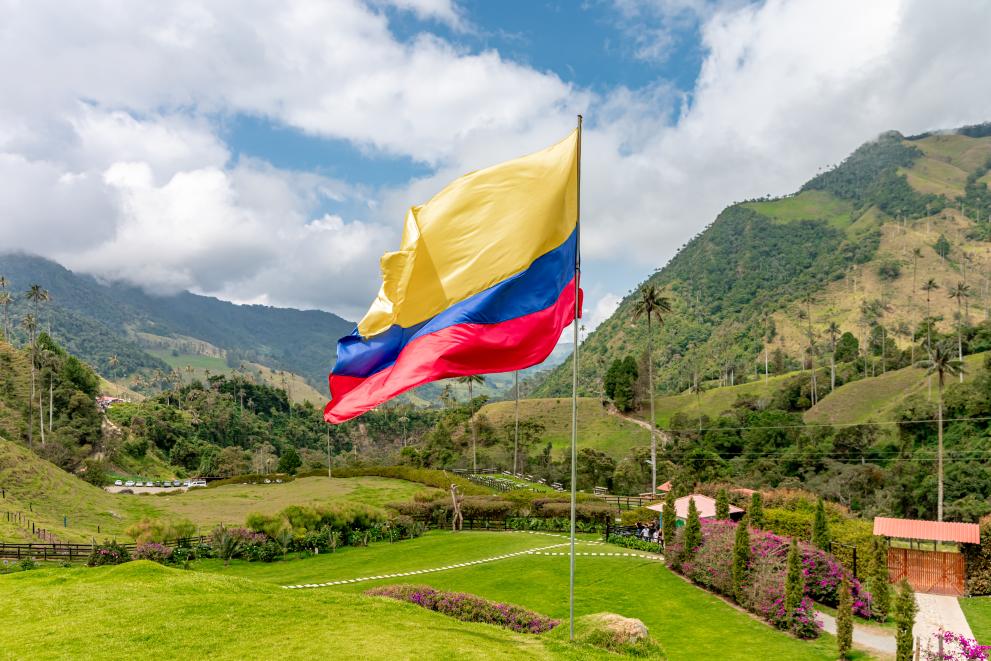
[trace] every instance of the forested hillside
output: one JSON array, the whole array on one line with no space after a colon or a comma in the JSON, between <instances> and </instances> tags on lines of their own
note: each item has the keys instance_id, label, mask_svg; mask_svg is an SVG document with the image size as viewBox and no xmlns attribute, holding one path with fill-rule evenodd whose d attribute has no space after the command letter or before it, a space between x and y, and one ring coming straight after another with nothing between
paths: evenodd
<instances>
[{"instance_id":1,"label":"forested hillside","mask_svg":"<svg viewBox=\"0 0 991 661\"><path fill-rule=\"evenodd\" d=\"M655 393L681 393L693 383L721 385L757 379L764 372L765 350L769 373L783 373L816 361L822 365L830 346L846 331L877 351L889 340L904 348L918 334L927 315L943 331L952 329L958 303L947 294L959 281L968 284L967 308L977 306L983 319L988 305L987 279L991 267L989 169L991 165L991 130L986 124L955 132L906 137L892 131L859 148L839 166L815 177L790 197L747 201L730 206L662 268L624 298L614 315L595 330L583 344L581 394L604 394L604 375L614 361L631 355L645 375L646 323L631 314L643 286L654 285L668 297L673 308L654 337ZM561 366L534 393L545 396L569 393L571 372ZM931 277L940 289L927 295L919 289ZM640 396L646 398L645 384L640 383Z\"/></svg>"},{"instance_id":2,"label":"forested hillside","mask_svg":"<svg viewBox=\"0 0 991 661\"><path fill-rule=\"evenodd\" d=\"M310 384L321 392L326 391L326 376L335 361L336 339L352 331L354 324L329 313L314 310L304 311L256 305L239 305L186 292L171 296L153 296L136 287L102 283L87 275L76 274L46 259L20 254L0 254L0 272L14 298L8 310L15 341L24 342L27 334L19 323L25 314L35 311L40 325L73 354L83 358L108 377L122 377L141 371L168 370L170 366L147 350L151 348L199 341L220 350L230 366L236 367L242 362L253 362L303 375ZM48 292L51 300L34 303L23 294L35 283ZM117 356L112 370L109 364L111 356ZM183 353L200 353L195 349Z\"/></svg>"}]
</instances>

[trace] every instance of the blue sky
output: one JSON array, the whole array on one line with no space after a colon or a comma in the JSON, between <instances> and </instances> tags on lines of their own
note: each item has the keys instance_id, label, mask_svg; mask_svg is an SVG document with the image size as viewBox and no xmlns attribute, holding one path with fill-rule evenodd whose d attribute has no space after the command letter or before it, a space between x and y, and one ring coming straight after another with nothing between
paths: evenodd
<instances>
[{"instance_id":1,"label":"blue sky","mask_svg":"<svg viewBox=\"0 0 991 661\"><path fill-rule=\"evenodd\" d=\"M909 133L987 121L991 100L991 49L986 33L991 7L983 3L932 3L925 0L762 0L579 0L572 2L460 0L295 0L254 4L207 0L185 3L125 3L97 0L98 8L71 3L0 4L0 86L13 91L0 106L0 221L7 247L41 254L74 269L163 293L189 290L234 301L329 310L351 320L361 317L379 288L378 258L397 247L405 212L463 173L533 151L560 140L584 113L582 250L588 327L608 317L619 301L735 200L792 193L822 166L838 162L859 145L890 128Z\"/></svg>"}]
</instances>

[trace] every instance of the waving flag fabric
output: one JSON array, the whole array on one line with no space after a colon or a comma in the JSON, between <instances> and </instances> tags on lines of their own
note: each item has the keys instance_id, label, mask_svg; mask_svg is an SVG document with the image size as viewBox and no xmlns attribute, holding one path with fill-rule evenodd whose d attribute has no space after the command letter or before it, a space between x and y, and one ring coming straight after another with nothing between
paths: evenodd
<instances>
[{"instance_id":1,"label":"waving flag fabric","mask_svg":"<svg viewBox=\"0 0 991 661\"><path fill-rule=\"evenodd\" d=\"M332 398L325 410L325 420L335 423L346 421L411 388L442 378L522 369L542 362L552 351L563 329L574 319L578 241L578 130L563 141L541 152L472 173L454 181L423 206L413 207L407 214L400 251L385 254L381 260L382 286L376 299L353 333L338 342L337 362L328 380Z\"/></svg>"}]
</instances>

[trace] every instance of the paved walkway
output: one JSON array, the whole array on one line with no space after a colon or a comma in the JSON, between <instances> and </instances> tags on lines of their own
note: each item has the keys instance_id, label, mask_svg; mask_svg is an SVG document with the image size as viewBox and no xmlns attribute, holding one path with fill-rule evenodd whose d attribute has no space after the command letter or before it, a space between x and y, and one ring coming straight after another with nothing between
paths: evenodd
<instances>
[{"instance_id":1,"label":"paved walkway","mask_svg":"<svg viewBox=\"0 0 991 661\"><path fill-rule=\"evenodd\" d=\"M916 602L919 608L913 633L924 649L935 633L942 630L964 635L969 638L975 638L956 597L930 594L916 593Z\"/></svg>"},{"instance_id":2,"label":"paved walkway","mask_svg":"<svg viewBox=\"0 0 991 661\"><path fill-rule=\"evenodd\" d=\"M866 628L855 624L853 632L853 644L888 654L896 654L896 644L894 635ZM837 630L835 617L818 611L817 616L823 621L823 630L835 636Z\"/></svg>"}]
</instances>

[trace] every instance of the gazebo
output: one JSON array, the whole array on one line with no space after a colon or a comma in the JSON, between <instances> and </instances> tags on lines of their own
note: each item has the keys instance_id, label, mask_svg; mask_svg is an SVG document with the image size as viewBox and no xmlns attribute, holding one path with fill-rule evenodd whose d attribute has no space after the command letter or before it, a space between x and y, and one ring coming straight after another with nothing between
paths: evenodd
<instances>
[{"instance_id":1,"label":"gazebo","mask_svg":"<svg viewBox=\"0 0 991 661\"><path fill-rule=\"evenodd\" d=\"M905 578L915 591L959 596L965 593L965 557L955 549L951 551L939 551L939 544L980 543L980 528L977 524L875 517L873 535L885 537L896 542L889 546L887 559L890 580L895 583ZM932 542L932 550L922 548L922 543ZM897 542L908 543L907 548Z\"/></svg>"}]
</instances>

